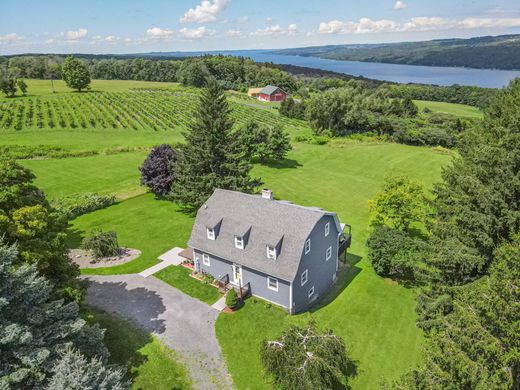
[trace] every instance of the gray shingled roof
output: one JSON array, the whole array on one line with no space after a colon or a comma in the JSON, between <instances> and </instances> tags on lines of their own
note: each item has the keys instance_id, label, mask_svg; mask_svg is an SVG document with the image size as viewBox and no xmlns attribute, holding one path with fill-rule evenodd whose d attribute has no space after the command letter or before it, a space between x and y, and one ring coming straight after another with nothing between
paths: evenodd
<instances>
[{"instance_id":1,"label":"gray shingled roof","mask_svg":"<svg viewBox=\"0 0 520 390\"><path fill-rule=\"evenodd\" d=\"M336 215L317 208L311 208L295 205L289 202L265 199L258 195L252 195L226 190L216 189L212 195L198 211L197 215L188 244L193 248L209 253L233 262L287 281L294 280L304 248L304 243L315 225L324 215L329 214ZM277 260L268 259L266 255L266 244L276 244L283 238ZM237 232L245 232L249 230L249 236L243 250L235 248L234 237ZM215 241L207 239L206 228L216 220L222 219Z\"/></svg>"},{"instance_id":2,"label":"gray shingled roof","mask_svg":"<svg viewBox=\"0 0 520 390\"><path fill-rule=\"evenodd\" d=\"M282 90L281 89L281 88L271 85L269 85L265 87L259 92L261 93L269 95L272 95L278 89Z\"/></svg>"}]
</instances>

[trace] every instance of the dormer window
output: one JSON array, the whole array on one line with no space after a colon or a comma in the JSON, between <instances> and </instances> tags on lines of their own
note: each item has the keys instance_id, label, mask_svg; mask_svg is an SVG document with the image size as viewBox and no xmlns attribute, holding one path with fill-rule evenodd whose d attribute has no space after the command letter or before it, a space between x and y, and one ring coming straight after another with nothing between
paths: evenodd
<instances>
[{"instance_id":1,"label":"dormer window","mask_svg":"<svg viewBox=\"0 0 520 390\"><path fill-rule=\"evenodd\" d=\"M207 227L207 238L211 240L215 240L215 230L212 228Z\"/></svg>"},{"instance_id":2,"label":"dormer window","mask_svg":"<svg viewBox=\"0 0 520 390\"><path fill-rule=\"evenodd\" d=\"M266 247L267 251L267 258L270 259L276 260L277 254L276 248L271 246L268 246Z\"/></svg>"},{"instance_id":3,"label":"dormer window","mask_svg":"<svg viewBox=\"0 0 520 390\"><path fill-rule=\"evenodd\" d=\"M242 236L235 236L235 247L239 249L244 249L244 240Z\"/></svg>"}]
</instances>

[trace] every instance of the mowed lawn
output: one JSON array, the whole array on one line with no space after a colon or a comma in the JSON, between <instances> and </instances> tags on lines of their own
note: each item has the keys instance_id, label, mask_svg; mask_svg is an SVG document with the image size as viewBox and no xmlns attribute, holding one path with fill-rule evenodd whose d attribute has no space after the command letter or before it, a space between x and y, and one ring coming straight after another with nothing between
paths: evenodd
<instances>
[{"instance_id":1,"label":"mowed lawn","mask_svg":"<svg viewBox=\"0 0 520 390\"><path fill-rule=\"evenodd\" d=\"M431 101L427 101L415 100L414 102L418 107L421 112L424 108L427 108L434 112L444 113L462 117L481 119L483 118L483 112L476 107L471 106L462 104L451 103Z\"/></svg>"},{"instance_id":2,"label":"mowed lawn","mask_svg":"<svg viewBox=\"0 0 520 390\"><path fill-rule=\"evenodd\" d=\"M264 389L267 385L262 374L258 351L261 341L268 337L274 337L291 321L305 321L312 315L321 327L330 327L345 339L350 355L357 363L357 375L350 383L356 389L376 388L381 378L394 379L419 362L421 358L422 333L415 326L415 292L379 277L372 270L366 258L365 242L368 235L368 214L367 203L380 189L385 177L390 174L406 174L421 181L430 188L440 177L441 167L450 161L451 156L434 152L433 149L386 143L379 144L357 143L341 147L308 145L297 143L283 164L268 166L255 165L252 175L263 179L265 186L271 188L278 199L286 199L300 204L318 206L338 213L342 222L351 224L353 229L353 243L349 258L352 267L341 278L334 297L328 299L329 303L311 313L291 317L274 307L267 307L261 300L254 304L251 299L241 311L233 315L221 315L217 322L217 334L231 373L238 389ZM110 268L85 270L84 273L121 273L138 272L154 264L158 255L175 246L185 247L194 219L169 201L157 200L149 193L126 200L108 208L82 216L72 222L69 238L69 246L77 246L84 233L94 229L115 230L118 234L121 245L139 249L143 252L141 257L127 264ZM79 164L59 176L46 174L40 170L38 182L44 189L58 188L57 179L65 187L69 176L83 178L76 190L90 191L99 178L90 168L97 160L103 176L117 180L119 173L112 177L114 171L103 169L105 156L92 156L92 164ZM129 175L137 174L138 158L121 165L121 169ZM33 169L38 172L38 165L46 166L48 161L31 161ZM66 161L81 161L83 157Z\"/></svg>"}]
</instances>

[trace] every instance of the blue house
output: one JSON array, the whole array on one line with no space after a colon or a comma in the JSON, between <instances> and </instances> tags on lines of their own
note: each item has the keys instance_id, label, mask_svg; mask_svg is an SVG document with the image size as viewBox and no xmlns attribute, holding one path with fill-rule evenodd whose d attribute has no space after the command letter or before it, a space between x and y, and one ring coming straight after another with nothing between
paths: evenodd
<instances>
[{"instance_id":1,"label":"blue house","mask_svg":"<svg viewBox=\"0 0 520 390\"><path fill-rule=\"evenodd\" d=\"M243 291L244 288L253 295L283 307L290 313L297 313L307 309L326 294L336 280L339 263L339 257L350 245L350 225L346 234L344 231L345 225L341 225L336 213L326 211L319 208L300 206L287 201L274 200L271 190L264 189L261 195L252 195L232 191L217 189L198 211L188 244L193 250L194 267L196 271L212 275L223 284Z\"/></svg>"}]
</instances>

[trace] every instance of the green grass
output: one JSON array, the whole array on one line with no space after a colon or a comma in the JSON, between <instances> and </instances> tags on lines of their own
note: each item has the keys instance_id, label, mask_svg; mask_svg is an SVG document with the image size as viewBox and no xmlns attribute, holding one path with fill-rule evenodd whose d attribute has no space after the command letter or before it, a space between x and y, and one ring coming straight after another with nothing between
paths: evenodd
<instances>
[{"instance_id":1,"label":"green grass","mask_svg":"<svg viewBox=\"0 0 520 390\"><path fill-rule=\"evenodd\" d=\"M70 247L78 247L85 233L96 229L113 230L117 232L120 245L139 249L142 253L140 257L128 263L112 267L84 269L82 274L114 274L137 273L157 263L157 257L168 250L176 246L185 246L190 234L193 222L193 218L180 211L178 207L169 201L157 200L150 194L144 194L109 207L80 217L72 222L69 231L67 242Z\"/></svg>"},{"instance_id":2,"label":"green grass","mask_svg":"<svg viewBox=\"0 0 520 390\"><path fill-rule=\"evenodd\" d=\"M87 319L91 323L98 322L106 331L104 341L111 354L109 361L110 363L128 367L127 375L132 381L131 389L155 389L159 390L182 389L192 389L192 384L187 369L179 363L176 354L160 342L157 338L146 333L130 322L116 315L111 314L92 308L88 308Z\"/></svg>"},{"instance_id":3,"label":"green grass","mask_svg":"<svg viewBox=\"0 0 520 390\"><path fill-rule=\"evenodd\" d=\"M116 194L120 200L142 193L146 190L139 183L140 174L138 168L146 157L146 152L137 152L135 153L123 153L111 155L102 155L62 159L36 160L23 160L23 165L32 170L37 178L35 184L44 190L48 198L57 198L76 193L89 192L96 192L108 194Z\"/></svg>"},{"instance_id":4,"label":"green grass","mask_svg":"<svg viewBox=\"0 0 520 390\"><path fill-rule=\"evenodd\" d=\"M211 305L217 301L222 296L218 291L218 289L201 281L197 280L190 276L191 271L181 266L170 266L153 275L174 287L193 297Z\"/></svg>"},{"instance_id":5,"label":"green grass","mask_svg":"<svg viewBox=\"0 0 520 390\"><path fill-rule=\"evenodd\" d=\"M479 109L475 107L467 105L462 104L441 102L432 101L428 101L414 100L415 103L421 112L425 108L427 108L434 112L444 113L462 117L481 119L483 118L483 112Z\"/></svg>"}]
</instances>

